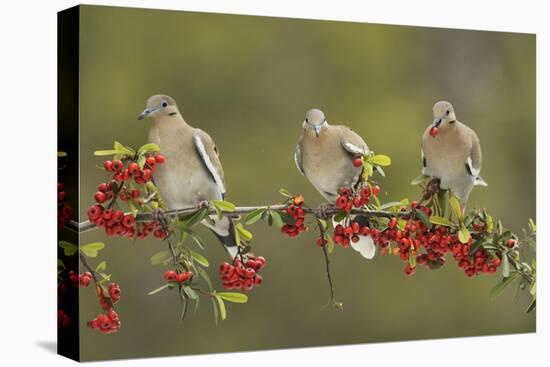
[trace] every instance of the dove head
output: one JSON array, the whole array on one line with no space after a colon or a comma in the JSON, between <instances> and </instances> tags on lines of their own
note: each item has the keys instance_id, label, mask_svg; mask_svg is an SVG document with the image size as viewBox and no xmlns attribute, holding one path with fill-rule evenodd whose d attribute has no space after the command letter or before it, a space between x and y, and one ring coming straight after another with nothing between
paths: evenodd
<instances>
[{"instance_id":1,"label":"dove head","mask_svg":"<svg viewBox=\"0 0 550 367\"><path fill-rule=\"evenodd\" d=\"M147 101L146 107L144 111L138 116L138 119L141 120L148 117L157 118L164 116L176 116L179 112L175 101L172 97L165 95L152 95Z\"/></svg>"},{"instance_id":2,"label":"dove head","mask_svg":"<svg viewBox=\"0 0 550 367\"><path fill-rule=\"evenodd\" d=\"M306 112L305 119L302 126L306 129L310 129L314 132L317 137L319 137L322 130L328 126L324 113L318 109L311 109Z\"/></svg>"},{"instance_id":3,"label":"dove head","mask_svg":"<svg viewBox=\"0 0 550 367\"><path fill-rule=\"evenodd\" d=\"M451 123L455 121L456 119L455 113L453 107L451 103L446 101L438 101L433 107L433 112L434 118L433 123L433 127L439 128L441 124L446 122Z\"/></svg>"}]
</instances>

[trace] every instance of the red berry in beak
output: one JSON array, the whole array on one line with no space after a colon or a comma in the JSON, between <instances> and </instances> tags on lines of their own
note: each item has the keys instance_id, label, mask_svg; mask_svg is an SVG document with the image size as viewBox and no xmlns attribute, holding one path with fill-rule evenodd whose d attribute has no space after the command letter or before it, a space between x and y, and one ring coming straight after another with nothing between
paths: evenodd
<instances>
[{"instance_id":1,"label":"red berry in beak","mask_svg":"<svg viewBox=\"0 0 550 367\"><path fill-rule=\"evenodd\" d=\"M439 129L436 127L432 127L429 132L430 135L435 138L439 133Z\"/></svg>"},{"instance_id":2,"label":"red berry in beak","mask_svg":"<svg viewBox=\"0 0 550 367\"><path fill-rule=\"evenodd\" d=\"M353 160L353 165L356 167L361 167L362 165L362 160L361 158L357 158Z\"/></svg>"}]
</instances>

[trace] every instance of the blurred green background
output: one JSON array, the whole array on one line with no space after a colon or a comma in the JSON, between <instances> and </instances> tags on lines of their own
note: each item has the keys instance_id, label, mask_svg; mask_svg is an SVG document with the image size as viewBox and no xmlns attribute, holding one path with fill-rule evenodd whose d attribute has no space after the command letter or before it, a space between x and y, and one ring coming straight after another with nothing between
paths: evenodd
<instances>
[{"instance_id":1,"label":"blurred green background","mask_svg":"<svg viewBox=\"0 0 550 367\"><path fill-rule=\"evenodd\" d=\"M83 6L81 14L81 151L81 221L104 174L95 167L103 162L92 151L111 147L113 139L135 148L146 142L149 122L136 120L150 94L164 93L174 96L186 121L209 132L220 148L230 201L243 205L278 203L280 187L303 193L309 206L321 203L321 197L297 170L292 159L306 109L320 107L332 124L346 124L358 132L375 152L391 155L393 162L382 182L386 201L419 196L419 191L409 183L420 171L420 136L432 119L432 103L445 98L453 103L459 119L477 131L483 147L483 175L490 187L474 189L469 207L485 207L514 231L519 231L535 213L535 35L197 13ZM150 266L149 257L165 246L154 239L134 243L125 239L108 238L99 230L81 235L81 242L104 241L107 246L95 263L104 258L114 279L122 285L122 299L117 308L124 326L117 334L106 336L82 326L81 351L83 360L219 352L525 332L535 331L535 314L524 314L529 299L522 293L514 300L512 288L495 300L487 295L499 277L481 276L468 280L452 261L436 272L421 268L414 277L405 277L399 259L389 256L367 261L352 250L336 248L332 260L337 298L344 303L344 312L320 309L329 297L322 253L314 244L315 234L309 232L292 241L264 223L252 225L255 252L268 258L263 285L252 292L248 305L228 305L228 320L215 326L210 302L204 302L196 314L190 313L184 324L179 324L179 301L172 291L147 297L147 292L162 284L163 268ZM205 254L213 264L210 273L219 287L216 265L227 258L212 234L203 227L198 231L209 246ZM81 291L81 326L99 312L97 300L91 289Z\"/></svg>"}]
</instances>

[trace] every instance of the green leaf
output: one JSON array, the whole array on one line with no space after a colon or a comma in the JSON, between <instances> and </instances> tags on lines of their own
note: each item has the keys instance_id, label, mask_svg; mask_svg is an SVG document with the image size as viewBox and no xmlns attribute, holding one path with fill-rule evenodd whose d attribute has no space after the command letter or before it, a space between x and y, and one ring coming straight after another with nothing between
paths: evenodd
<instances>
[{"instance_id":1,"label":"green leaf","mask_svg":"<svg viewBox=\"0 0 550 367\"><path fill-rule=\"evenodd\" d=\"M381 205L379 209L382 210L384 210L395 207L399 207L403 206L403 203L401 202L389 202Z\"/></svg>"},{"instance_id":2,"label":"green leaf","mask_svg":"<svg viewBox=\"0 0 550 367\"><path fill-rule=\"evenodd\" d=\"M277 228L281 228L284 225L283 220L279 212L272 210L270 210L269 213L273 221L273 223Z\"/></svg>"},{"instance_id":3,"label":"green leaf","mask_svg":"<svg viewBox=\"0 0 550 367\"><path fill-rule=\"evenodd\" d=\"M98 150L94 152L94 155L97 156L105 156L118 154L122 154L122 152L120 151L114 150L110 149L112 150Z\"/></svg>"},{"instance_id":4,"label":"green leaf","mask_svg":"<svg viewBox=\"0 0 550 367\"><path fill-rule=\"evenodd\" d=\"M462 217L462 212L460 203L457 197L453 195L451 195L449 199L449 202L454 213L457 219L461 219Z\"/></svg>"},{"instance_id":5,"label":"green leaf","mask_svg":"<svg viewBox=\"0 0 550 367\"><path fill-rule=\"evenodd\" d=\"M526 310L526 313L529 313L533 311L536 307L536 298L533 298L528 307Z\"/></svg>"},{"instance_id":6,"label":"green leaf","mask_svg":"<svg viewBox=\"0 0 550 367\"><path fill-rule=\"evenodd\" d=\"M327 236L327 253L331 255L334 250L335 246L331 236Z\"/></svg>"},{"instance_id":7,"label":"green leaf","mask_svg":"<svg viewBox=\"0 0 550 367\"><path fill-rule=\"evenodd\" d=\"M143 169L145 165L146 161L146 157L144 155L140 155L138 158L137 162L139 166L140 169Z\"/></svg>"},{"instance_id":8,"label":"green leaf","mask_svg":"<svg viewBox=\"0 0 550 367\"><path fill-rule=\"evenodd\" d=\"M202 255L194 251L190 250L189 249L190 254L193 258L196 261L200 264L205 267L209 267L209 263L207 259Z\"/></svg>"},{"instance_id":9,"label":"green leaf","mask_svg":"<svg viewBox=\"0 0 550 367\"><path fill-rule=\"evenodd\" d=\"M391 160L389 156L380 154L379 155L375 155L369 158L368 159L369 162L374 165L383 166L387 166L391 165Z\"/></svg>"},{"instance_id":10,"label":"green leaf","mask_svg":"<svg viewBox=\"0 0 550 367\"><path fill-rule=\"evenodd\" d=\"M175 284L173 283L167 283L149 292L148 295L153 295L165 289L171 289L175 287Z\"/></svg>"},{"instance_id":11,"label":"green leaf","mask_svg":"<svg viewBox=\"0 0 550 367\"><path fill-rule=\"evenodd\" d=\"M258 208L251 212L244 218L244 222L246 225L250 225L260 220L263 214L267 209L265 208Z\"/></svg>"},{"instance_id":12,"label":"green leaf","mask_svg":"<svg viewBox=\"0 0 550 367\"><path fill-rule=\"evenodd\" d=\"M503 254L505 255L502 258L502 275L504 278L508 278L510 274L510 267L509 260L507 254Z\"/></svg>"},{"instance_id":13,"label":"green leaf","mask_svg":"<svg viewBox=\"0 0 550 367\"><path fill-rule=\"evenodd\" d=\"M100 273L104 271L105 271L107 266L106 261L101 261L97 266L95 270L96 272Z\"/></svg>"},{"instance_id":14,"label":"green leaf","mask_svg":"<svg viewBox=\"0 0 550 367\"><path fill-rule=\"evenodd\" d=\"M78 251L78 247L75 245L69 242L65 241L59 241L59 245L64 251L64 255L69 257L74 255Z\"/></svg>"},{"instance_id":15,"label":"green leaf","mask_svg":"<svg viewBox=\"0 0 550 367\"><path fill-rule=\"evenodd\" d=\"M529 226L533 234L537 233L536 232L536 225L532 218L529 218Z\"/></svg>"},{"instance_id":16,"label":"green leaf","mask_svg":"<svg viewBox=\"0 0 550 367\"><path fill-rule=\"evenodd\" d=\"M413 246L410 247L408 263L411 268L415 268L416 266L416 258L414 254Z\"/></svg>"},{"instance_id":17,"label":"green leaf","mask_svg":"<svg viewBox=\"0 0 550 367\"><path fill-rule=\"evenodd\" d=\"M152 153L156 153L160 152L160 150L159 146L153 143L149 143L141 146L138 150L138 154Z\"/></svg>"},{"instance_id":18,"label":"green leaf","mask_svg":"<svg viewBox=\"0 0 550 367\"><path fill-rule=\"evenodd\" d=\"M446 218L438 216L431 216L430 218L430 222L433 224L446 226L449 227L453 227L455 224L453 222Z\"/></svg>"},{"instance_id":19,"label":"green leaf","mask_svg":"<svg viewBox=\"0 0 550 367\"><path fill-rule=\"evenodd\" d=\"M381 167L382 166L375 165L374 168L382 177L385 177L385 173Z\"/></svg>"},{"instance_id":20,"label":"green leaf","mask_svg":"<svg viewBox=\"0 0 550 367\"><path fill-rule=\"evenodd\" d=\"M244 228L241 223L237 223L235 226L235 228L239 234L243 239L243 240L248 241L252 240L253 236L252 233Z\"/></svg>"},{"instance_id":21,"label":"green leaf","mask_svg":"<svg viewBox=\"0 0 550 367\"><path fill-rule=\"evenodd\" d=\"M189 229L184 229L181 231L190 236L199 247L199 248L204 249L204 246L202 241L198 235L196 233ZM183 233L182 232L182 242L184 239Z\"/></svg>"},{"instance_id":22,"label":"green leaf","mask_svg":"<svg viewBox=\"0 0 550 367\"><path fill-rule=\"evenodd\" d=\"M279 192L281 195L291 199L293 198L292 194L287 190L283 188L282 187L279 191Z\"/></svg>"},{"instance_id":23,"label":"green leaf","mask_svg":"<svg viewBox=\"0 0 550 367\"><path fill-rule=\"evenodd\" d=\"M464 226L462 225L458 233L458 238L460 242L464 244L468 242L471 237L469 230Z\"/></svg>"},{"instance_id":24,"label":"green leaf","mask_svg":"<svg viewBox=\"0 0 550 367\"><path fill-rule=\"evenodd\" d=\"M189 214L185 216L176 223L178 223L178 227L182 228L190 228L196 224L202 221L208 215L209 209L208 207L203 207L194 212Z\"/></svg>"},{"instance_id":25,"label":"green leaf","mask_svg":"<svg viewBox=\"0 0 550 367\"><path fill-rule=\"evenodd\" d=\"M134 200L128 200L127 203L131 213L134 216L132 217L136 217L138 212L138 208L133 201Z\"/></svg>"},{"instance_id":26,"label":"green leaf","mask_svg":"<svg viewBox=\"0 0 550 367\"><path fill-rule=\"evenodd\" d=\"M198 295L197 294L193 289L188 286L183 286L183 290L185 293L190 299L194 300L198 299Z\"/></svg>"},{"instance_id":27,"label":"green leaf","mask_svg":"<svg viewBox=\"0 0 550 367\"><path fill-rule=\"evenodd\" d=\"M416 210L415 213L415 214L424 224L429 229L433 228L432 227L432 224L429 217L428 217L424 211L420 210Z\"/></svg>"},{"instance_id":28,"label":"green leaf","mask_svg":"<svg viewBox=\"0 0 550 367\"><path fill-rule=\"evenodd\" d=\"M226 301L234 303L246 303L248 300L248 296L242 293L234 292L217 292L216 295Z\"/></svg>"},{"instance_id":29,"label":"green leaf","mask_svg":"<svg viewBox=\"0 0 550 367\"><path fill-rule=\"evenodd\" d=\"M150 257L150 261L151 265L158 265L163 264L166 260L170 258L171 256L168 250L164 250L159 252L158 252Z\"/></svg>"},{"instance_id":30,"label":"green leaf","mask_svg":"<svg viewBox=\"0 0 550 367\"><path fill-rule=\"evenodd\" d=\"M417 185L424 182L425 181L431 177L422 174L416 177L411 181L411 185Z\"/></svg>"},{"instance_id":31,"label":"green leaf","mask_svg":"<svg viewBox=\"0 0 550 367\"><path fill-rule=\"evenodd\" d=\"M493 231L494 225L492 216L487 214L486 217L486 230L488 233L492 233Z\"/></svg>"},{"instance_id":32,"label":"green leaf","mask_svg":"<svg viewBox=\"0 0 550 367\"><path fill-rule=\"evenodd\" d=\"M92 258L97 256L99 250L101 250L105 247L104 243L100 242L93 242L95 243L91 243L81 246L80 251L86 255L88 257L92 257Z\"/></svg>"},{"instance_id":33,"label":"green leaf","mask_svg":"<svg viewBox=\"0 0 550 367\"><path fill-rule=\"evenodd\" d=\"M199 267L197 267L197 270L199 274L205 281L209 287L210 290L214 289L210 278L208 274L203 268Z\"/></svg>"},{"instance_id":34,"label":"green leaf","mask_svg":"<svg viewBox=\"0 0 550 367\"><path fill-rule=\"evenodd\" d=\"M234 212L236 208L236 207L233 203L223 200L213 200L212 203L215 206L226 212Z\"/></svg>"},{"instance_id":35,"label":"green leaf","mask_svg":"<svg viewBox=\"0 0 550 367\"><path fill-rule=\"evenodd\" d=\"M217 302L215 299L215 297L212 297L211 299L213 307L214 317L215 323L217 326L219 319L219 313L218 309Z\"/></svg>"},{"instance_id":36,"label":"green leaf","mask_svg":"<svg viewBox=\"0 0 550 367\"><path fill-rule=\"evenodd\" d=\"M223 300L219 295L215 294L214 296L216 299L217 300L221 319L224 320L226 319L226 310L225 305Z\"/></svg>"},{"instance_id":37,"label":"green leaf","mask_svg":"<svg viewBox=\"0 0 550 367\"><path fill-rule=\"evenodd\" d=\"M511 284L514 279L520 274L516 272L512 272L509 277L505 278L504 278L499 282L493 288L490 292L490 298L494 298L501 294L506 287Z\"/></svg>"}]
</instances>

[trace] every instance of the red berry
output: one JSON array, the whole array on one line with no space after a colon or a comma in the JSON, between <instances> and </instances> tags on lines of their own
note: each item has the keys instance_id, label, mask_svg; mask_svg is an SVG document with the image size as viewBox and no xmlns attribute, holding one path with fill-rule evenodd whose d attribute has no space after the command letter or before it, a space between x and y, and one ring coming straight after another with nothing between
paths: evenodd
<instances>
[{"instance_id":1,"label":"red berry","mask_svg":"<svg viewBox=\"0 0 550 367\"><path fill-rule=\"evenodd\" d=\"M439 133L439 129L435 126L431 128L429 132L430 135L435 138Z\"/></svg>"},{"instance_id":2,"label":"red berry","mask_svg":"<svg viewBox=\"0 0 550 367\"><path fill-rule=\"evenodd\" d=\"M113 170L117 171L121 171L122 170L124 166L122 162L122 161L117 159L112 161L112 166Z\"/></svg>"},{"instance_id":3,"label":"red berry","mask_svg":"<svg viewBox=\"0 0 550 367\"><path fill-rule=\"evenodd\" d=\"M140 170L138 163L134 162L133 162L128 165L128 173L130 174L134 174L138 171Z\"/></svg>"},{"instance_id":4,"label":"red berry","mask_svg":"<svg viewBox=\"0 0 550 367\"><path fill-rule=\"evenodd\" d=\"M124 227L130 228L134 226L135 222L135 218L130 214L124 216L121 222Z\"/></svg>"},{"instance_id":5,"label":"red berry","mask_svg":"<svg viewBox=\"0 0 550 367\"><path fill-rule=\"evenodd\" d=\"M156 159L153 157L147 157L146 159L146 163L149 167L153 168L156 162Z\"/></svg>"},{"instance_id":6,"label":"red berry","mask_svg":"<svg viewBox=\"0 0 550 367\"><path fill-rule=\"evenodd\" d=\"M185 272L177 274L175 280L180 283L187 281L190 277L189 272Z\"/></svg>"},{"instance_id":7,"label":"red berry","mask_svg":"<svg viewBox=\"0 0 550 367\"><path fill-rule=\"evenodd\" d=\"M163 155L159 154L157 154L156 156L155 154L155 159L156 163L161 164L163 164L164 163L166 159Z\"/></svg>"},{"instance_id":8,"label":"red berry","mask_svg":"<svg viewBox=\"0 0 550 367\"><path fill-rule=\"evenodd\" d=\"M517 243L518 242L514 239L511 239L507 240L506 244L509 248L513 248Z\"/></svg>"},{"instance_id":9,"label":"red berry","mask_svg":"<svg viewBox=\"0 0 550 367\"><path fill-rule=\"evenodd\" d=\"M361 158L357 158L353 160L353 166L356 167L361 167L363 163L362 159Z\"/></svg>"},{"instance_id":10,"label":"red berry","mask_svg":"<svg viewBox=\"0 0 550 367\"><path fill-rule=\"evenodd\" d=\"M113 162L109 160L105 160L107 161L104 161L104 168L108 171L113 171Z\"/></svg>"},{"instance_id":11,"label":"red berry","mask_svg":"<svg viewBox=\"0 0 550 367\"><path fill-rule=\"evenodd\" d=\"M376 185L372 187L372 193L374 196L378 196L378 194L379 194L381 190L380 186Z\"/></svg>"},{"instance_id":12,"label":"red berry","mask_svg":"<svg viewBox=\"0 0 550 367\"><path fill-rule=\"evenodd\" d=\"M102 203L106 200L106 196L104 192L99 191L95 193L94 198L98 203Z\"/></svg>"}]
</instances>

